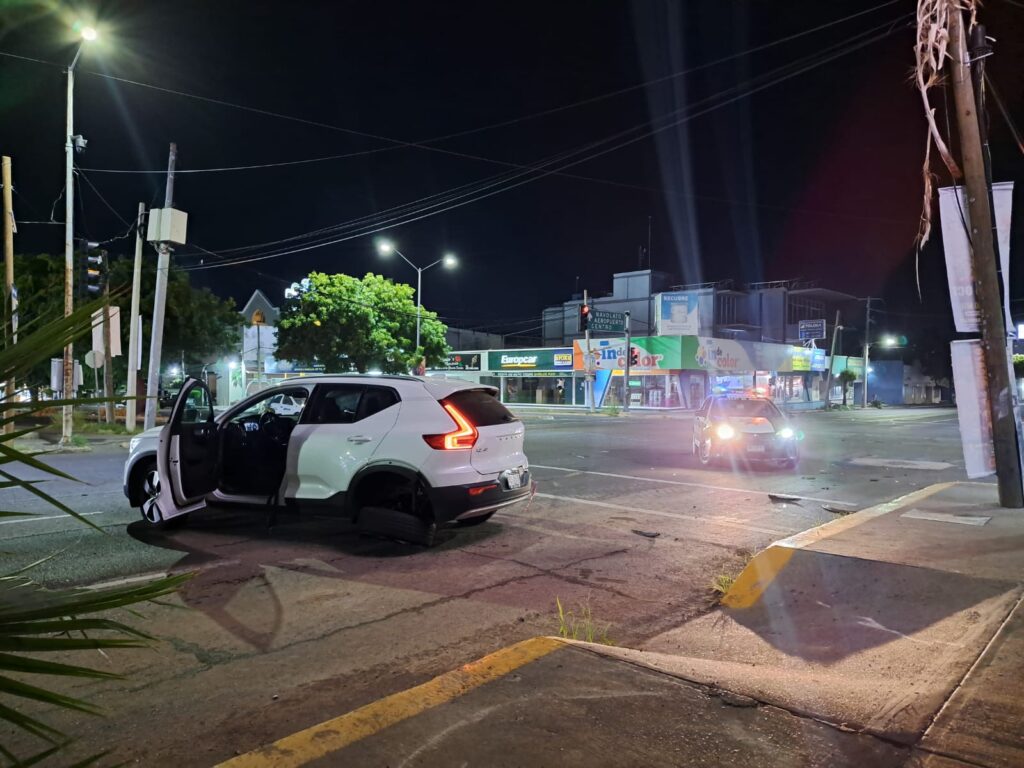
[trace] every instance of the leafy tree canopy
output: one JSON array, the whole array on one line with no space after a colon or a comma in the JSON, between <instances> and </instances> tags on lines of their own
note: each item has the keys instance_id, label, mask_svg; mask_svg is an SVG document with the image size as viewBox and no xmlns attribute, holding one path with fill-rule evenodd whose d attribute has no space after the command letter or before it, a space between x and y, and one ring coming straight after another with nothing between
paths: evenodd
<instances>
[{"instance_id":1,"label":"leafy tree canopy","mask_svg":"<svg viewBox=\"0 0 1024 768\"><path fill-rule=\"evenodd\" d=\"M449 351L445 339L446 327L433 312L422 309L420 349L415 349L417 308L412 287L368 272L362 279L346 275L314 272L305 280L297 295L284 303L278 329L277 357L309 365L320 363L330 372L365 371L376 368L387 373L404 373L415 368L422 359L429 365L440 362Z\"/></svg>"}]
</instances>

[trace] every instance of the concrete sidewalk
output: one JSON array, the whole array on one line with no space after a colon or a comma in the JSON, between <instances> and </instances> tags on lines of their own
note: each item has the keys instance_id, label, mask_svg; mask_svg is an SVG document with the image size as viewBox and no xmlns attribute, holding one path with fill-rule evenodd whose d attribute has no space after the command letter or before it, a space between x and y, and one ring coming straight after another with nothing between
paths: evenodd
<instances>
[{"instance_id":1,"label":"concrete sidewalk","mask_svg":"<svg viewBox=\"0 0 1024 768\"><path fill-rule=\"evenodd\" d=\"M841 519L770 546L754 558L726 596L723 607L654 638L641 649L623 649L540 638L511 647L420 686L386 698L228 762L232 766L358 765L421 766L849 765L942 767L1024 765L1024 697L1019 689L1024 676L1024 513L996 507L994 485L947 482Z\"/></svg>"}]
</instances>

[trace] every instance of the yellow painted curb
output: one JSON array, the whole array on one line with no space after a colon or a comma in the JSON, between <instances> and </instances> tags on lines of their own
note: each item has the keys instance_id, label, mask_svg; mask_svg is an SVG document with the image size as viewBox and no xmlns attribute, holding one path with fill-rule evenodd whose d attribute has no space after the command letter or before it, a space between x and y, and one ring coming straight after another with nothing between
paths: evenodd
<instances>
[{"instance_id":1,"label":"yellow painted curb","mask_svg":"<svg viewBox=\"0 0 1024 768\"><path fill-rule=\"evenodd\" d=\"M556 650L568 646L558 638L537 637L510 646L433 679L423 684L375 701L346 714L283 738L269 745L219 764L216 768L284 768L303 765L337 751L351 744L434 707L453 700L484 684L491 682Z\"/></svg>"},{"instance_id":2,"label":"yellow painted curb","mask_svg":"<svg viewBox=\"0 0 1024 768\"><path fill-rule=\"evenodd\" d=\"M753 557L720 601L723 606L736 609L748 608L755 605L769 586L788 564L796 550L801 549L904 507L915 504L928 497L954 486L954 481L934 484L892 500L837 519L787 538L773 543Z\"/></svg>"}]
</instances>

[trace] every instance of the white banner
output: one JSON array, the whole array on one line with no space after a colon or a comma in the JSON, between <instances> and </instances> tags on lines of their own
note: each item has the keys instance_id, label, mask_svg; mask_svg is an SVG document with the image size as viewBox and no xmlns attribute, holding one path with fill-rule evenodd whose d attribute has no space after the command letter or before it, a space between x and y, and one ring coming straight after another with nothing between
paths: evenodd
<instances>
[{"instance_id":1,"label":"white banner","mask_svg":"<svg viewBox=\"0 0 1024 768\"><path fill-rule=\"evenodd\" d=\"M108 308L110 322L112 357L116 357L122 355L120 315L120 308L115 305ZM102 316L102 308L92 314L92 350L102 355L105 353L105 346Z\"/></svg>"},{"instance_id":2,"label":"white banner","mask_svg":"<svg viewBox=\"0 0 1024 768\"><path fill-rule=\"evenodd\" d=\"M996 472L991 417L981 343L977 340L951 341L951 355L959 425L967 475L971 479L985 477Z\"/></svg>"},{"instance_id":3,"label":"white banner","mask_svg":"<svg viewBox=\"0 0 1024 768\"><path fill-rule=\"evenodd\" d=\"M972 277L970 248L967 233L970 229L969 211L966 199L966 190L963 186L939 188L939 196L941 225L950 294L956 329L960 333L979 332L977 304ZM998 247L1003 279L1003 302L1006 314L1005 321L1008 334L1013 334L1016 328L1010 316L1009 282L1010 248L1010 223L1011 219L1013 182L1000 182L992 185L994 212L998 236Z\"/></svg>"}]
</instances>

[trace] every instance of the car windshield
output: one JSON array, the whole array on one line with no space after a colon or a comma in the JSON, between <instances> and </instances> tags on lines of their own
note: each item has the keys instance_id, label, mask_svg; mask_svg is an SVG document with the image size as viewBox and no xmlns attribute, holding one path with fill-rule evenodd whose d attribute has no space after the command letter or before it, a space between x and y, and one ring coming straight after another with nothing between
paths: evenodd
<instances>
[{"instance_id":1,"label":"car windshield","mask_svg":"<svg viewBox=\"0 0 1024 768\"><path fill-rule=\"evenodd\" d=\"M770 419L778 417L780 414L777 408L770 402L766 400L746 399L725 399L718 402L717 410L720 415L732 417L761 417Z\"/></svg>"}]
</instances>

